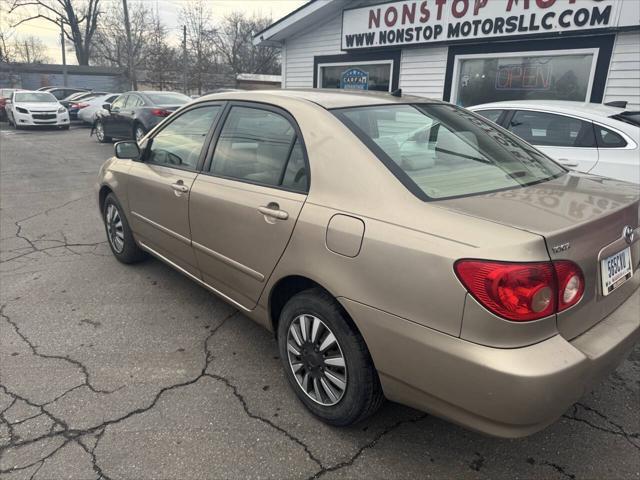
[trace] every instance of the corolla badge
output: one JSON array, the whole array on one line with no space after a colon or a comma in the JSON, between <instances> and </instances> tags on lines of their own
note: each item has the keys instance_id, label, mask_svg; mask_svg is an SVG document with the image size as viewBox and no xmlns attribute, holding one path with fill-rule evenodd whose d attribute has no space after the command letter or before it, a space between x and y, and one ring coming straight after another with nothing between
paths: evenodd
<instances>
[{"instance_id":1,"label":"corolla badge","mask_svg":"<svg viewBox=\"0 0 640 480\"><path fill-rule=\"evenodd\" d=\"M628 244L632 244L635 238L635 230L630 226L628 225L624 227L623 232L623 236L625 240Z\"/></svg>"},{"instance_id":2,"label":"corolla badge","mask_svg":"<svg viewBox=\"0 0 640 480\"><path fill-rule=\"evenodd\" d=\"M554 253L560 253L569 250L571 246L570 243L571 242L566 242L566 243L554 246L552 246L552 249Z\"/></svg>"}]
</instances>

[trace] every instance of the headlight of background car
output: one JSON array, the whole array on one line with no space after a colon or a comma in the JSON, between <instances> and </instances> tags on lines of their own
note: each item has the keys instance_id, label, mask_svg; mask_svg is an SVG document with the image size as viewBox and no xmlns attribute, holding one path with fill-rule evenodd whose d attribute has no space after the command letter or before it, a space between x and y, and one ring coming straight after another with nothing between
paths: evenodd
<instances>
[{"instance_id":1,"label":"headlight of background car","mask_svg":"<svg viewBox=\"0 0 640 480\"><path fill-rule=\"evenodd\" d=\"M29 113L28 110L20 107L16 107L17 112L25 114Z\"/></svg>"},{"instance_id":2,"label":"headlight of background car","mask_svg":"<svg viewBox=\"0 0 640 480\"><path fill-rule=\"evenodd\" d=\"M63 106L60 106L58 110L58 113L64 113L66 110L67 109Z\"/></svg>"}]
</instances>

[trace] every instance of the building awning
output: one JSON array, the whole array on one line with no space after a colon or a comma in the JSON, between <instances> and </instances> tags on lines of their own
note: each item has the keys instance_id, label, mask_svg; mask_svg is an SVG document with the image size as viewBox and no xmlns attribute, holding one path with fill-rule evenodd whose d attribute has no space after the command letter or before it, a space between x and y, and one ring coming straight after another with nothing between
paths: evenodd
<instances>
[{"instance_id":1,"label":"building awning","mask_svg":"<svg viewBox=\"0 0 640 480\"><path fill-rule=\"evenodd\" d=\"M281 46L283 40L305 30L315 26L324 19L329 17L330 15L339 13L349 0L312 0L274 23L254 36L253 41L253 45L268 46Z\"/></svg>"}]
</instances>

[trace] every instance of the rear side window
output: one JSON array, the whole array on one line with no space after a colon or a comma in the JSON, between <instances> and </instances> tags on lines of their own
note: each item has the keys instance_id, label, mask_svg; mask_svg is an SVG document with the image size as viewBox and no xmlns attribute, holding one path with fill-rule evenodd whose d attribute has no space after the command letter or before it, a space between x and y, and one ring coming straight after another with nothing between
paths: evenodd
<instances>
[{"instance_id":1,"label":"rear side window","mask_svg":"<svg viewBox=\"0 0 640 480\"><path fill-rule=\"evenodd\" d=\"M530 111L516 111L508 127L509 130L531 144L539 146L572 147L596 147L592 123L568 116Z\"/></svg>"},{"instance_id":2,"label":"rear side window","mask_svg":"<svg viewBox=\"0 0 640 480\"><path fill-rule=\"evenodd\" d=\"M230 110L217 143L213 157L211 172L217 175L269 186L282 187L297 190L305 190L307 178L303 149L289 120L277 113L256 108L235 106Z\"/></svg>"},{"instance_id":3,"label":"rear side window","mask_svg":"<svg viewBox=\"0 0 640 480\"><path fill-rule=\"evenodd\" d=\"M516 137L496 128L494 124L467 111L450 105L434 104L415 104L362 107L334 110L335 115L363 141L407 188L422 200L452 198L526 186L552 179L564 174L566 170Z\"/></svg>"},{"instance_id":4,"label":"rear side window","mask_svg":"<svg viewBox=\"0 0 640 480\"><path fill-rule=\"evenodd\" d=\"M479 110L474 112L478 114L491 121L495 123L497 123L498 120L503 111L501 110Z\"/></svg>"},{"instance_id":5,"label":"rear side window","mask_svg":"<svg viewBox=\"0 0 640 480\"><path fill-rule=\"evenodd\" d=\"M627 146L627 143L622 136L618 134L607 128L595 124L596 137L598 148L622 148Z\"/></svg>"}]
</instances>

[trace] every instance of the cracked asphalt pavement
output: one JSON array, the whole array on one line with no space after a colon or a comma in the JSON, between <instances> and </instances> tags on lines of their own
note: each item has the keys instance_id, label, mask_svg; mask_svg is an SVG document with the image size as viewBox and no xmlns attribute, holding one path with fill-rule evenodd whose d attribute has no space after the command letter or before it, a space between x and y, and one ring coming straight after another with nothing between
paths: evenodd
<instances>
[{"instance_id":1,"label":"cracked asphalt pavement","mask_svg":"<svg viewBox=\"0 0 640 480\"><path fill-rule=\"evenodd\" d=\"M191 281L154 259L132 267L119 264L110 254L92 190L99 165L112 154L113 146L98 144L87 129L74 127L69 131L11 131L5 126L0 132L0 475L1 479L183 479L310 478L603 479L640 479L640 347L602 384L567 411L557 423L529 438L516 440L492 439L414 410L389 403L373 418L350 428L331 428L309 415L286 384L273 336Z\"/></svg>"}]
</instances>

